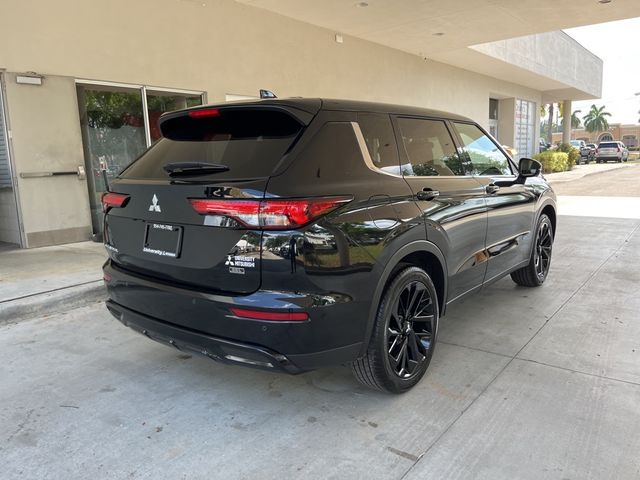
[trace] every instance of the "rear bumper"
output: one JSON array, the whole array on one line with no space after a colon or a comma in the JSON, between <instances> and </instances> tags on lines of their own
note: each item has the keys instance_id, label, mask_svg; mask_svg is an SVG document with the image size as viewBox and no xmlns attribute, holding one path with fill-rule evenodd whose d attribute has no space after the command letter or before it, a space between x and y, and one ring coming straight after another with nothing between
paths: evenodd
<instances>
[{"instance_id":1,"label":"rear bumper","mask_svg":"<svg viewBox=\"0 0 640 480\"><path fill-rule=\"evenodd\" d=\"M204 355L218 361L292 373L296 373L355 360L360 355L363 345L367 305L356 302L345 296L278 291L258 291L248 295L218 295L166 284L122 270L108 261L104 266L108 295L107 308L122 323L152 339L179 349ZM229 309L233 307L279 311L306 312L310 318L306 321L265 321L235 317Z\"/></svg>"},{"instance_id":2,"label":"rear bumper","mask_svg":"<svg viewBox=\"0 0 640 480\"><path fill-rule=\"evenodd\" d=\"M305 371L292 363L287 357L263 347L231 341L182 328L152 318L121 306L109 299L105 304L110 313L126 326L153 340L175 348L184 352L199 354L220 362L231 364L236 364L270 370L274 369L293 374Z\"/></svg>"}]
</instances>

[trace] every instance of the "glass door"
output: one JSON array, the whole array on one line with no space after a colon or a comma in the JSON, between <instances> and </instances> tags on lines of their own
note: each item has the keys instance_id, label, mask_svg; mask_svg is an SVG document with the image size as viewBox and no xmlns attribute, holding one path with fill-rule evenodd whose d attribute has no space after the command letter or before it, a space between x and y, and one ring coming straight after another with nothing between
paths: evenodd
<instances>
[{"instance_id":1,"label":"glass door","mask_svg":"<svg viewBox=\"0 0 640 480\"><path fill-rule=\"evenodd\" d=\"M21 233L17 198L14 189L7 130L4 113L3 96L3 79L0 73L0 250L14 246L21 246Z\"/></svg>"},{"instance_id":2,"label":"glass door","mask_svg":"<svg viewBox=\"0 0 640 480\"><path fill-rule=\"evenodd\" d=\"M96 241L102 241L103 214L101 204L102 195L116 176L154 142L160 138L158 119L163 112L203 104L203 95L198 93L182 92L149 89L145 87L116 85L101 82L94 84L78 83L77 88L79 110L92 221L93 235Z\"/></svg>"},{"instance_id":3,"label":"glass door","mask_svg":"<svg viewBox=\"0 0 640 480\"><path fill-rule=\"evenodd\" d=\"M119 87L99 87L78 85L77 89L85 160L85 165L94 237L97 240L101 240L103 217L101 202L102 195L108 188L109 182L125 167L146 149L145 129L141 95L139 90Z\"/></svg>"}]
</instances>

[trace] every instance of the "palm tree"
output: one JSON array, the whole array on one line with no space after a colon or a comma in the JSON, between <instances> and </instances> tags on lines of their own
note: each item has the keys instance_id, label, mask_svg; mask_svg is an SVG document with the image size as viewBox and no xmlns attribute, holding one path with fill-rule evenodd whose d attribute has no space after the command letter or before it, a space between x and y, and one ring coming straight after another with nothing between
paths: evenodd
<instances>
[{"instance_id":1,"label":"palm tree","mask_svg":"<svg viewBox=\"0 0 640 480\"><path fill-rule=\"evenodd\" d=\"M576 115L582 111L580 110L575 110L571 115L571 127L572 129L576 129L581 127L581 119ZM560 115L562 118L561 125L564 125L564 111L563 106L564 105L560 104Z\"/></svg>"},{"instance_id":2,"label":"palm tree","mask_svg":"<svg viewBox=\"0 0 640 480\"><path fill-rule=\"evenodd\" d=\"M573 129L577 129L581 127L581 120L578 116L577 114L582 112L580 111L582 110L576 110L572 113L571 118L571 125Z\"/></svg>"},{"instance_id":3,"label":"palm tree","mask_svg":"<svg viewBox=\"0 0 640 480\"><path fill-rule=\"evenodd\" d=\"M607 130L610 127L606 118L607 117L612 115L608 112L604 111L605 106L597 107L594 103L590 109L587 115L583 117L585 128L587 132L598 132Z\"/></svg>"}]
</instances>

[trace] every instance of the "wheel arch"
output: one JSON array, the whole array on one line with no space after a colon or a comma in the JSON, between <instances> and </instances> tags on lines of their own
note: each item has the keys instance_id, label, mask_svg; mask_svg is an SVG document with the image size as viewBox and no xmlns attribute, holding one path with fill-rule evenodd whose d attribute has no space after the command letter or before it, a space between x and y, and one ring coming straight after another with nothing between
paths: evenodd
<instances>
[{"instance_id":1,"label":"wheel arch","mask_svg":"<svg viewBox=\"0 0 640 480\"><path fill-rule=\"evenodd\" d=\"M540 215L545 214L548 216L551 222L552 226L552 231L553 237L555 237L556 231L557 213L555 207L555 206L550 203L547 203L542 209L540 213Z\"/></svg>"},{"instance_id":2,"label":"wheel arch","mask_svg":"<svg viewBox=\"0 0 640 480\"><path fill-rule=\"evenodd\" d=\"M444 255L436 245L425 240L418 240L404 246L394 253L385 266L376 287L368 314L368 320L361 354L366 353L373 330L379 304L385 289L398 271L407 266L417 266L428 272L433 282L437 292L440 317L444 315L446 307L448 276L448 272Z\"/></svg>"}]
</instances>

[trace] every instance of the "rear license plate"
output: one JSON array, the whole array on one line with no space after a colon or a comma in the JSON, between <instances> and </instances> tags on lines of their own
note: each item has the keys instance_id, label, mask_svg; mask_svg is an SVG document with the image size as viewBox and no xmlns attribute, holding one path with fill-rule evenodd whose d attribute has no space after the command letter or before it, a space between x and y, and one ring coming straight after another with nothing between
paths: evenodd
<instances>
[{"instance_id":1,"label":"rear license plate","mask_svg":"<svg viewBox=\"0 0 640 480\"><path fill-rule=\"evenodd\" d=\"M146 223L143 251L147 253L166 257L179 258L182 240L183 227L157 223Z\"/></svg>"}]
</instances>

